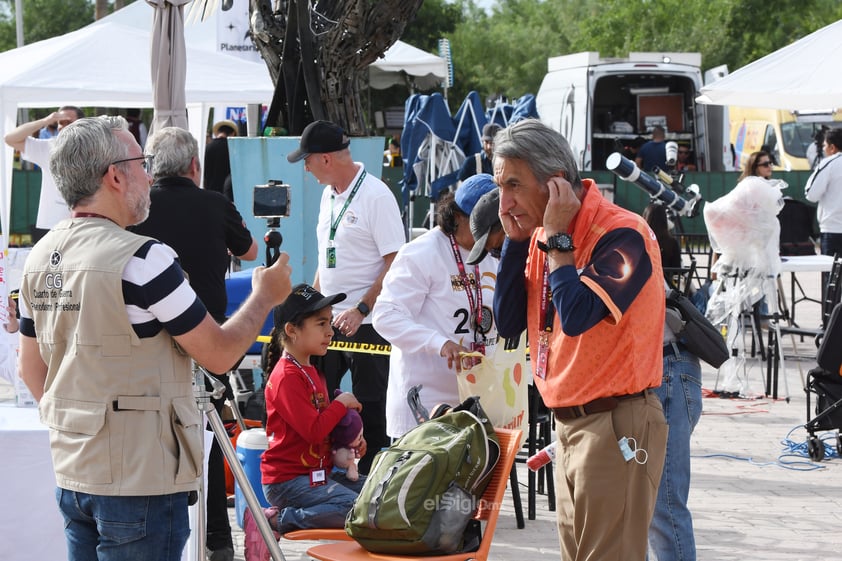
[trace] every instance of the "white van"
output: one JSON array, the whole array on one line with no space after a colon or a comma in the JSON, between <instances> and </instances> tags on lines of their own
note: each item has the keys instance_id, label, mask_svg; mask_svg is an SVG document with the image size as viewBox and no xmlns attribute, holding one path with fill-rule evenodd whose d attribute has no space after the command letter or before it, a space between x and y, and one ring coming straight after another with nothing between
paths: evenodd
<instances>
[{"instance_id":1,"label":"white van","mask_svg":"<svg viewBox=\"0 0 842 561\"><path fill-rule=\"evenodd\" d=\"M583 52L548 59L548 70L536 97L537 110L542 121L565 136L577 157L581 171L606 170L605 161L610 154L630 145L639 135L649 140L651 129L656 125L662 125L667 131L667 140L673 140L690 148L692 159L700 171L710 170L709 151L705 134L705 107L694 102L702 85L700 53L631 53L626 59L600 58L599 52Z\"/></svg>"}]
</instances>

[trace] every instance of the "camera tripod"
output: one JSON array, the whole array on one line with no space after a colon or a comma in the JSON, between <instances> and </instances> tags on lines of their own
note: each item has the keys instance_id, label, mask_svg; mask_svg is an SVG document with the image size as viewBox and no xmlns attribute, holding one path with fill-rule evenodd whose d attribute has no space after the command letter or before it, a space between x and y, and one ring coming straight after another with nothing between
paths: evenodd
<instances>
[{"instance_id":1,"label":"camera tripod","mask_svg":"<svg viewBox=\"0 0 842 561\"><path fill-rule=\"evenodd\" d=\"M205 413L211 428L236 481L239 485L263 539L266 544L273 561L286 561L267 519L262 514L263 510L238 458L219 414L210 399L220 399L224 394L225 386L202 367L194 362L194 395L199 411ZM206 501L203 483L200 479L197 522L195 530L201 541L201 547L197 547L196 561L205 561L204 539L206 534L206 524L205 517ZM237 404L233 403L232 409L239 424L244 429L245 425L239 411ZM214 389L208 393L204 382L205 378L209 380Z\"/></svg>"}]
</instances>

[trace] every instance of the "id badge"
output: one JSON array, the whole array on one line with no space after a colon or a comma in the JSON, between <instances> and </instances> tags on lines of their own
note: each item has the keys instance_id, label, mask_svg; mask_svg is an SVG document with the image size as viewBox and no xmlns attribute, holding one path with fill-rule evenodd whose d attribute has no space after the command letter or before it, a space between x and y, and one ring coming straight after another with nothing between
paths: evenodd
<instances>
[{"instance_id":1,"label":"id badge","mask_svg":"<svg viewBox=\"0 0 842 561\"><path fill-rule=\"evenodd\" d=\"M327 268L336 268L336 247L326 247L326 258Z\"/></svg>"},{"instance_id":2,"label":"id badge","mask_svg":"<svg viewBox=\"0 0 842 561\"><path fill-rule=\"evenodd\" d=\"M313 487L321 486L326 484L326 470L322 469L311 470L310 477L310 486Z\"/></svg>"},{"instance_id":3,"label":"id badge","mask_svg":"<svg viewBox=\"0 0 842 561\"><path fill-rule=\"evenodd\" d=\"M539 337L539 341L536 359L535 375L544 380L546 376L549 348L549 343L547 335L542 333Z\"/></svg>"}]
</instances>

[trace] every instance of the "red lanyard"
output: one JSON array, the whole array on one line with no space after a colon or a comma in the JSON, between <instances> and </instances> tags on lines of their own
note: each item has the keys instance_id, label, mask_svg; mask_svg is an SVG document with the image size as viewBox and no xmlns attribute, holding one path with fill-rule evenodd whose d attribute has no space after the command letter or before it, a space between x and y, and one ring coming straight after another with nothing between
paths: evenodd
<instances>
[{"instance_id":1,"label":"red lanyard","mask_svg":"<svg viewBox=\"0 0 842 561\"><path fill-rule=\"evenodd\" d=\"M111 218L97 213L87 212L82 212L74 211L71 213L71 217L76 218L92 217L96 218L100 218L108 220L114 222Z\"/></svg>"},{"instance_id":2,"label":"red lanyard","mask_svg":"<svg viewBox=\"0 0 842 561\"><path fill-rule=\"evenodd\" d=\"M318 400L318 388L313 380L300 362L293 356L287 352L283 352L283 358L298 367L302 374L307 378L311 385L313 389L313 403L317 410L318 411L322 411L319 407Z\"/></svg>"},{"instance_id":3,"label":"red lanyard","mask_svg":"<svg viewBox=\"0 0 842 561\"><path fill-rule=\"evenodd\" d=\"M476 290L476 300L471 289L471 283L465 268L458 245L453 234L448 234L452 250L459 272L462 283L465 289L469 304L469 309L471 317L476 318L473 326L476 335L482 325L482 294L479 268L478 264L474 265L474 283Z\"/></svg>"},{"instance_id":4,"label":"red lanyard","mask_svg":"<svg viewBox=\"0 0 842 561\"><path fill-rule=\"evenodd\" d=\"M548 261L545 256L544 261L542 284L542 295L540 304L541 316L544 322L543 329L544 333L551 333L553 330L554 316L554 306L552 302L552 295L549 283L549 270Z\"/></svg>"}]
</instances>

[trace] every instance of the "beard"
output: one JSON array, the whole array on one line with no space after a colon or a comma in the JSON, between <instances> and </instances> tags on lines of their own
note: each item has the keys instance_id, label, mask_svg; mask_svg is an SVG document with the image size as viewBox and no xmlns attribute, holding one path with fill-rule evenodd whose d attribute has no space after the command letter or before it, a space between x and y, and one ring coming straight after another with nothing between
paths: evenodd
<instances>
[{"instance_id":1,"label":"beard","mask_svg":"<svg viewBox=\"0 0 842 561\"><path fill-rule=\"evenodd\" d=\"M128 197L128 202L133 218L132 225L142 224L148 217L151 203L150 196L150 192L148 188L135 192L131 192Z\"/></svg>"}]
</instances>

